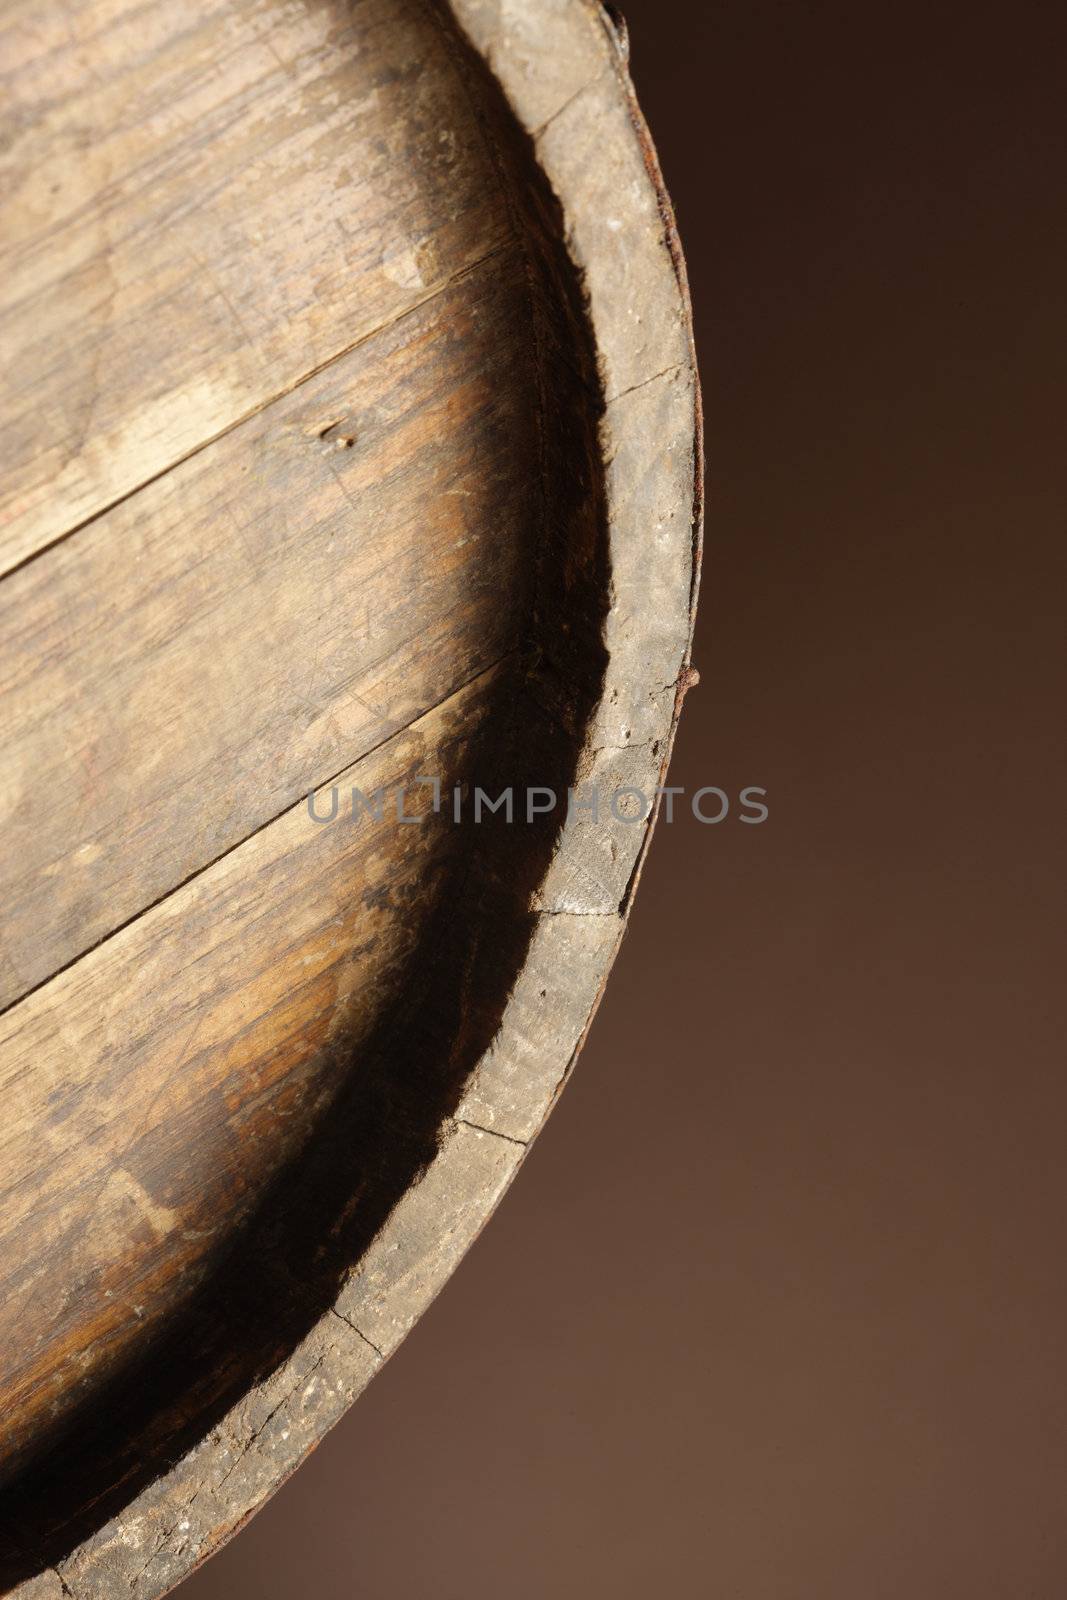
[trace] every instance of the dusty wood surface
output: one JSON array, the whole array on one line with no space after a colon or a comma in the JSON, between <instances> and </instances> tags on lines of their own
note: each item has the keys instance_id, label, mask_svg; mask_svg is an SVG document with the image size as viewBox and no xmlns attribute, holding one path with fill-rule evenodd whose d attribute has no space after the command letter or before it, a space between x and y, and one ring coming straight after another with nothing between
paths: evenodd
<instances>
[{"instance_id":1,"label":"dusty wood surface","mask_svg":"<svg viewBox=\"0 0 1067 1600\"><path fill-rule=\"evenodd\" d=\"M3 247L0 251L0 429L5 441L4 491L0 509L0 571L7 570L235 425L290 385L413 306L504 241L507 229L473 118L457 107L455 77L439 70L440 48L418 0L355 0L355 4L278 4L273 0L214 0L191 8L181 0L80 0L64 5L15 0L0 17L5 136L0 174L4 195Z\"/></svg>"},{"instance_id":2,"label":"dusty wood surface","mask_svg":"<svg viewBox=\"0 0 1067 1600\"><path fill-rule=\"evenodd\" d=\"M17 357L0 386L0 422L14 442L0 503L0 679L3 929L0 968L0 1578L27 1599L161 1594L240 1526L340 1415L428 1303L502 1195L573 1063L623 928L651 826L585 816L520 828L311 822L302 796L334 781L368 790L432 771L445 781L632 786L651 796L663 776L685 687L699 546L699 405L680 251L615 31L593 0L255 0L199 7L9 6L0 28L0 60L13 70L2 170L11 214L0 244L0 324Z\"/></svg>"},{"instance_id":3,"label":"dusty wood surface","mask_svg":"<svg viewBox=\"0 0 1067 1600\"><path fill-rule=\"evenodd\" d=\"M506 252L370 339L248 421L11 576L1 586L0 672L8 816L0 840L4 909L0 1008L12 1003L291 805L300 795L408 723L508 650L527 610L530 539L522 535L534 458L531 354L513 335L527 302L514 256Z\"/></svg>"}]
</instances>

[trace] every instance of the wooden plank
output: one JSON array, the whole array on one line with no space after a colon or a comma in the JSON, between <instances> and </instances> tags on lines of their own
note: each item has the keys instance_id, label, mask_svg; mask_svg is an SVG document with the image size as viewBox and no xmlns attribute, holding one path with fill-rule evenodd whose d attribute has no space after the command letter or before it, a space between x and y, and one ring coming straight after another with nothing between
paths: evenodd
<instances>
[{"instance_id":1,"label":"wooden plank","mask_svg":"<svg viewBox=\"0 0 1067 1600\"><path fill-rule=\"evenodd\" d=\"M354 0L348 5L275 5L263 0L154 0L70 0L60 8L14 0L0 18L0 192L4 193L0 262L0 425L6 463L0 508L0 573L157 475L507 241L509 228L490 160L433 22L419 0Z\"/></svg>"},{"instance_id":2,"label":"wooden plank","mask_svg":"<svg viewBox=\"0 0 1067 1600\"><path fill-rule=\"evenodd\" d=\"M527 316L526 290L507 253L380 333L284 398L0 584L1 892L4 906L0 1004L9 1004L292 804L295 799L434 704L512 647L529 608L527 577L536 535L536 435L528 350L517 333Z\"/></svg>"},{"instance_id":3,"label":"wooden plank","mask_svg":"<svg viewBox=\"0 0 1067 1600\"><path fill-rule=\"evenodd\" d=\"M295 1151L324 1110L401 982L450 865L469 836L442 815L411 825L397 824L394 785L410 784L404 811L426 813L431 791L413 783L417 773L439 773L446 784L468 777L467 763L499 682L492 670L340 776L337 820L318 825L300 804L0 1018L0 1445L0 1478L27 1441L85 1398L95 1382L188 1296L284 1159ZM382 821L369 812L353 823L347 801L353 783L369 795L384 786Z\"/></svg>"},{"instance_id":4,"label":"wooden plank","mask_svg":"<svg viewBox=\"0 0 1067 1600\"><path fill-rule=\"evenodd\" d=\"M449 668L480 663L475 635L518 656L364 758L360 778L468 769L651 794L662 781L685 685L699 549L699 407L681 255L651 148L625 76L620 36L592 0L345 0L210 0L173 30L178 0L130 13L131 0L101 0L95 38L84 0L39 11L15 0L0 26L31 67L26 129L58 117L87 173L123 129L150 124L187 91L129 103L72 78L135 83L146 61L176 61L209 16L212 47L200 50L205 119L242 60L310 26L393 64L371 87L367 191L353 198L352 226L366 232L341 274L360 280L363 245L410 298L307 365L311 289L285 342L287 250L313 272L304 230L333 213L334 146L285 135L286 94L272 103L279 169L261 168L249 194L232 139L268 137L252 95L197 145L177 122L136 183L182 191L187 209L160 213L114 304L120 343L140 257L225 192L248 223L222 288L238 313L245 282L263 296L270 323L239 375L247 393L269 362L275 387L212 442L204 437L72 523L65 463L53 463L67 511L0 586L14 628L37 626L7 658L19 746L0 805L24 830L8 857L12 883L29 873L7 979L34 987L0 1017L0 1410L6 1425L0 1588L54 1570L81 1600L160 1594L227 1537L286 1476L422 1312L500 1197L571 1068L627 916L651 826L498 827L495 846L453 830L314 828L299 801L278 815L287 782L365 746L362 714L379 719L370 742L449 691ZM112 424L103 374L74 433L80 460L104 478L138 455ZM190 316L128 350L121 376L152 410L151 355L168 383ZM212 322L187 370L210 378L192 409L210 415L219 342ZM130 172L92 182L92 208L127 216ZM30 235L53 201L19 176L13 214ZM37 930L74 953L60 974L33 978ZM315 385L364 360L369 372L302 413ZM297 120L321 107L292 51ZM446 271L424 247L452 227L463 240ZM82 223L39 238L43 284L48 250L71 250ZM53 852L33 857L32 802L41 803ZM409 38L401 49L369 40L373 19ZM34 730L37 692L54 694L49 733ZM412 192L438 221L427 235L412 227ZM169 307L212 300L173 279ZM19 174L41 158L16 125ZM106 223L94 260L124 253ZM138 898L162 854L157 902ZM303 627L321 648L309 683ZM110 317L106 283L84 314ZM81 352L77 318L55 340ZM140 828L140 791L152 793L150 830ZM273 218L269 239L250 230L263 207ZM155 431L180 413L169 390ZM104 524L112 553L88 560ZM467 155L448 168L450 134Z\"/></svg>"}]
</instances>

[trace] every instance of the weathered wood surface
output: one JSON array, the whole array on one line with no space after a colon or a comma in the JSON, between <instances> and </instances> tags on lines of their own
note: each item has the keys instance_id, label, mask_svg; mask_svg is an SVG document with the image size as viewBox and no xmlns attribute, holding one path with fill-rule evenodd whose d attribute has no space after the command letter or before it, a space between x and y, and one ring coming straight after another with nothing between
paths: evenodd
<instances>
[{"instance_id":1,"label":"weathered wood surface","mask_svg":"<svg viewBox=\"0 0 1067 1600\"><path fill-rule=\"evenodd\" d=\"M454 73L440 71L441 43L418 0L356 0L351 4L216 0L190 7L184 0L74 0L63 5L14 0L0 19L5 134L0 166L4 211L0 272L0 432L5 442L4 490L0 508L0 572L8 569L161 473L375 330L410 309L508 237L491 163Z\"/></svg>"},{"instance_id":2,"label":"weathered wood surface","mask_svg":"<svg viewBox=\"0 0 1067 1600\"><path fill-rule=\"evenodd\" d=\"M334 823L313 824L303 800L0 1018L0 1386L4 1415L0 1465L7 1470L36 1435L81 1401L95 1381L184 1301L286 1157L298 1149L338 1086L340 1062L357 1053L396 989L463 835L425 807L430 794L414 781L431 764L447 787L463 777L470 740L482 722L493 680L491 671L337 776L338 815ZM382 788L381 821L370 808L355 821L340 805L355 785L369 797ZM396 825L396 797L408 785L403 810L426 817L419 824Z\"/></svg>"},{"instance_id":3,"label":"weathered wood surface","mask_svg":"<svg viewBox=\"0 0 1067 1600\"><path fill-rule=\"evenodd\" d=\"M0 424L11 443L0 488L0 894L0 1583L26 1599L160 1594L240 1526L348 1405L449 1274L504 1190L572 1065L621 934L650 830L609 817L513 828L310 821L302 796L335 780L368 790L432 771L444 781L635 786L651 796L664 774L687 671L699 543L699 406L680 250L614 28L592 0L218 0L191 13L175 0L16 4L0 19L0 71L6 75L0 330L12 357L0 379Z\"/></svg>"},{"instance_id":4,"label":"weathered wood surface","mask_svg":"<svg viewBox=\"0 0 1067 1600\"><path fill-rule=\"evenodd\" d=\"M459 836L445 826L312 826L301 799L330 777L371 790L411 766L454 779L487 711L487 669L514 650L529 614L535 534L529 490L538 468L535 371L522 254L464 85L418 5L297 8L218 7L200 16L166 3L149 10L16 11L8 17L6 60L20 60L8 169L19 176L3 247L16 359L5 368L0 411L16 446L5 480L19 496L24 464L48 491L28 507L41 544L0 582L0 726L3 732L2 935L0 942L0 1479L10 1473L187 1299L284 1161L300 1148L400 981ZM227 305L226 275L241 279L248 324ZM154 406L168 422L137 435Z\"/></svg>"},{"instance_id":5,"label":"weathered wood surface","mask_svg":"<svg viewBox=\"0 0 1067 1600\"><path fill-rule=\"evenodd\" d=\"M297 797L412 720L508 650L527 610L531 539L524 537L535 430L530 352L513 337L527 301L513 255L505 253L374 337L7 579L0 589L0 670L6 814L0 845L4 906L0 1008L10 1004L289 806Z\"/></svg>"}]
</instances>

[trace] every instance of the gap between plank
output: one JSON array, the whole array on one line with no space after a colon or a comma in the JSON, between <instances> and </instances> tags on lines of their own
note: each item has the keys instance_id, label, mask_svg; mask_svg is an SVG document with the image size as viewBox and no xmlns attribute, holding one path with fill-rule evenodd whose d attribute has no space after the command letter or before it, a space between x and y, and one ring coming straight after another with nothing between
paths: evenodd
<instances>
[{"instance_id":1,"label":"gap between plank","mask_svg":"<svg viewBox=\"0 0 1067 1600\"><path fill-rule=\"evenodd\" d=\"M489 262L521 247L514 238L492 248L474 261L467 264L404 309L359 337L219 430L89 515L0 571L0 583L24 569L175 470L306 384L365 344L399 324L477 272Z\"/></svg>"},{"instance_id":2,"label":"gap between plank","mask_svg":"<svg viewBox=\"0 0 1067 1600\"><path fill-rule=\"evenodd\" d=\"M1 1019L133 925L296 808L302 799L290 803L223 850L72 957L51 973L0 1008ZM365 760L414 727L423 719L433 715L480 680L494 672L517 652L514 646L454 687L438 701L424 709L402 726L394 729L350 762L315 783L302 797L337 781L344 772L360 767Z\"/></svg>"}]
</instances>

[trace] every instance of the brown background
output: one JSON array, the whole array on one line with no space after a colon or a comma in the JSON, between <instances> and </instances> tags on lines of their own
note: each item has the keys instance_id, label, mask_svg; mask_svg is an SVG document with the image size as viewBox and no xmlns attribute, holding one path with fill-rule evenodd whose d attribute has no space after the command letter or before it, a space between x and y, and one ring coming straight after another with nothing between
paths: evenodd
<instances>
[{"instance_id":1,"label":"brown background","mask_svg":"<svg viewBox=\"0 0 1067 1600\"><path fill-rule=\"evenodd\" d=\"M704 678L684 717L673 781L768 787L772 817L763 828L678 822L658 834L627 942L575 1081L502 1210L438 1303L348 1418L263 1515L184 1590L189 1598L459 1600L710 1595L738 1600L1058 1600L1067 1590L1063 1071L1061 977L1065 242L1062 8L629 0L636 80L659 146L689 255L708 414L708 551L696 659Z\"/></svg>"}]
</instances>

